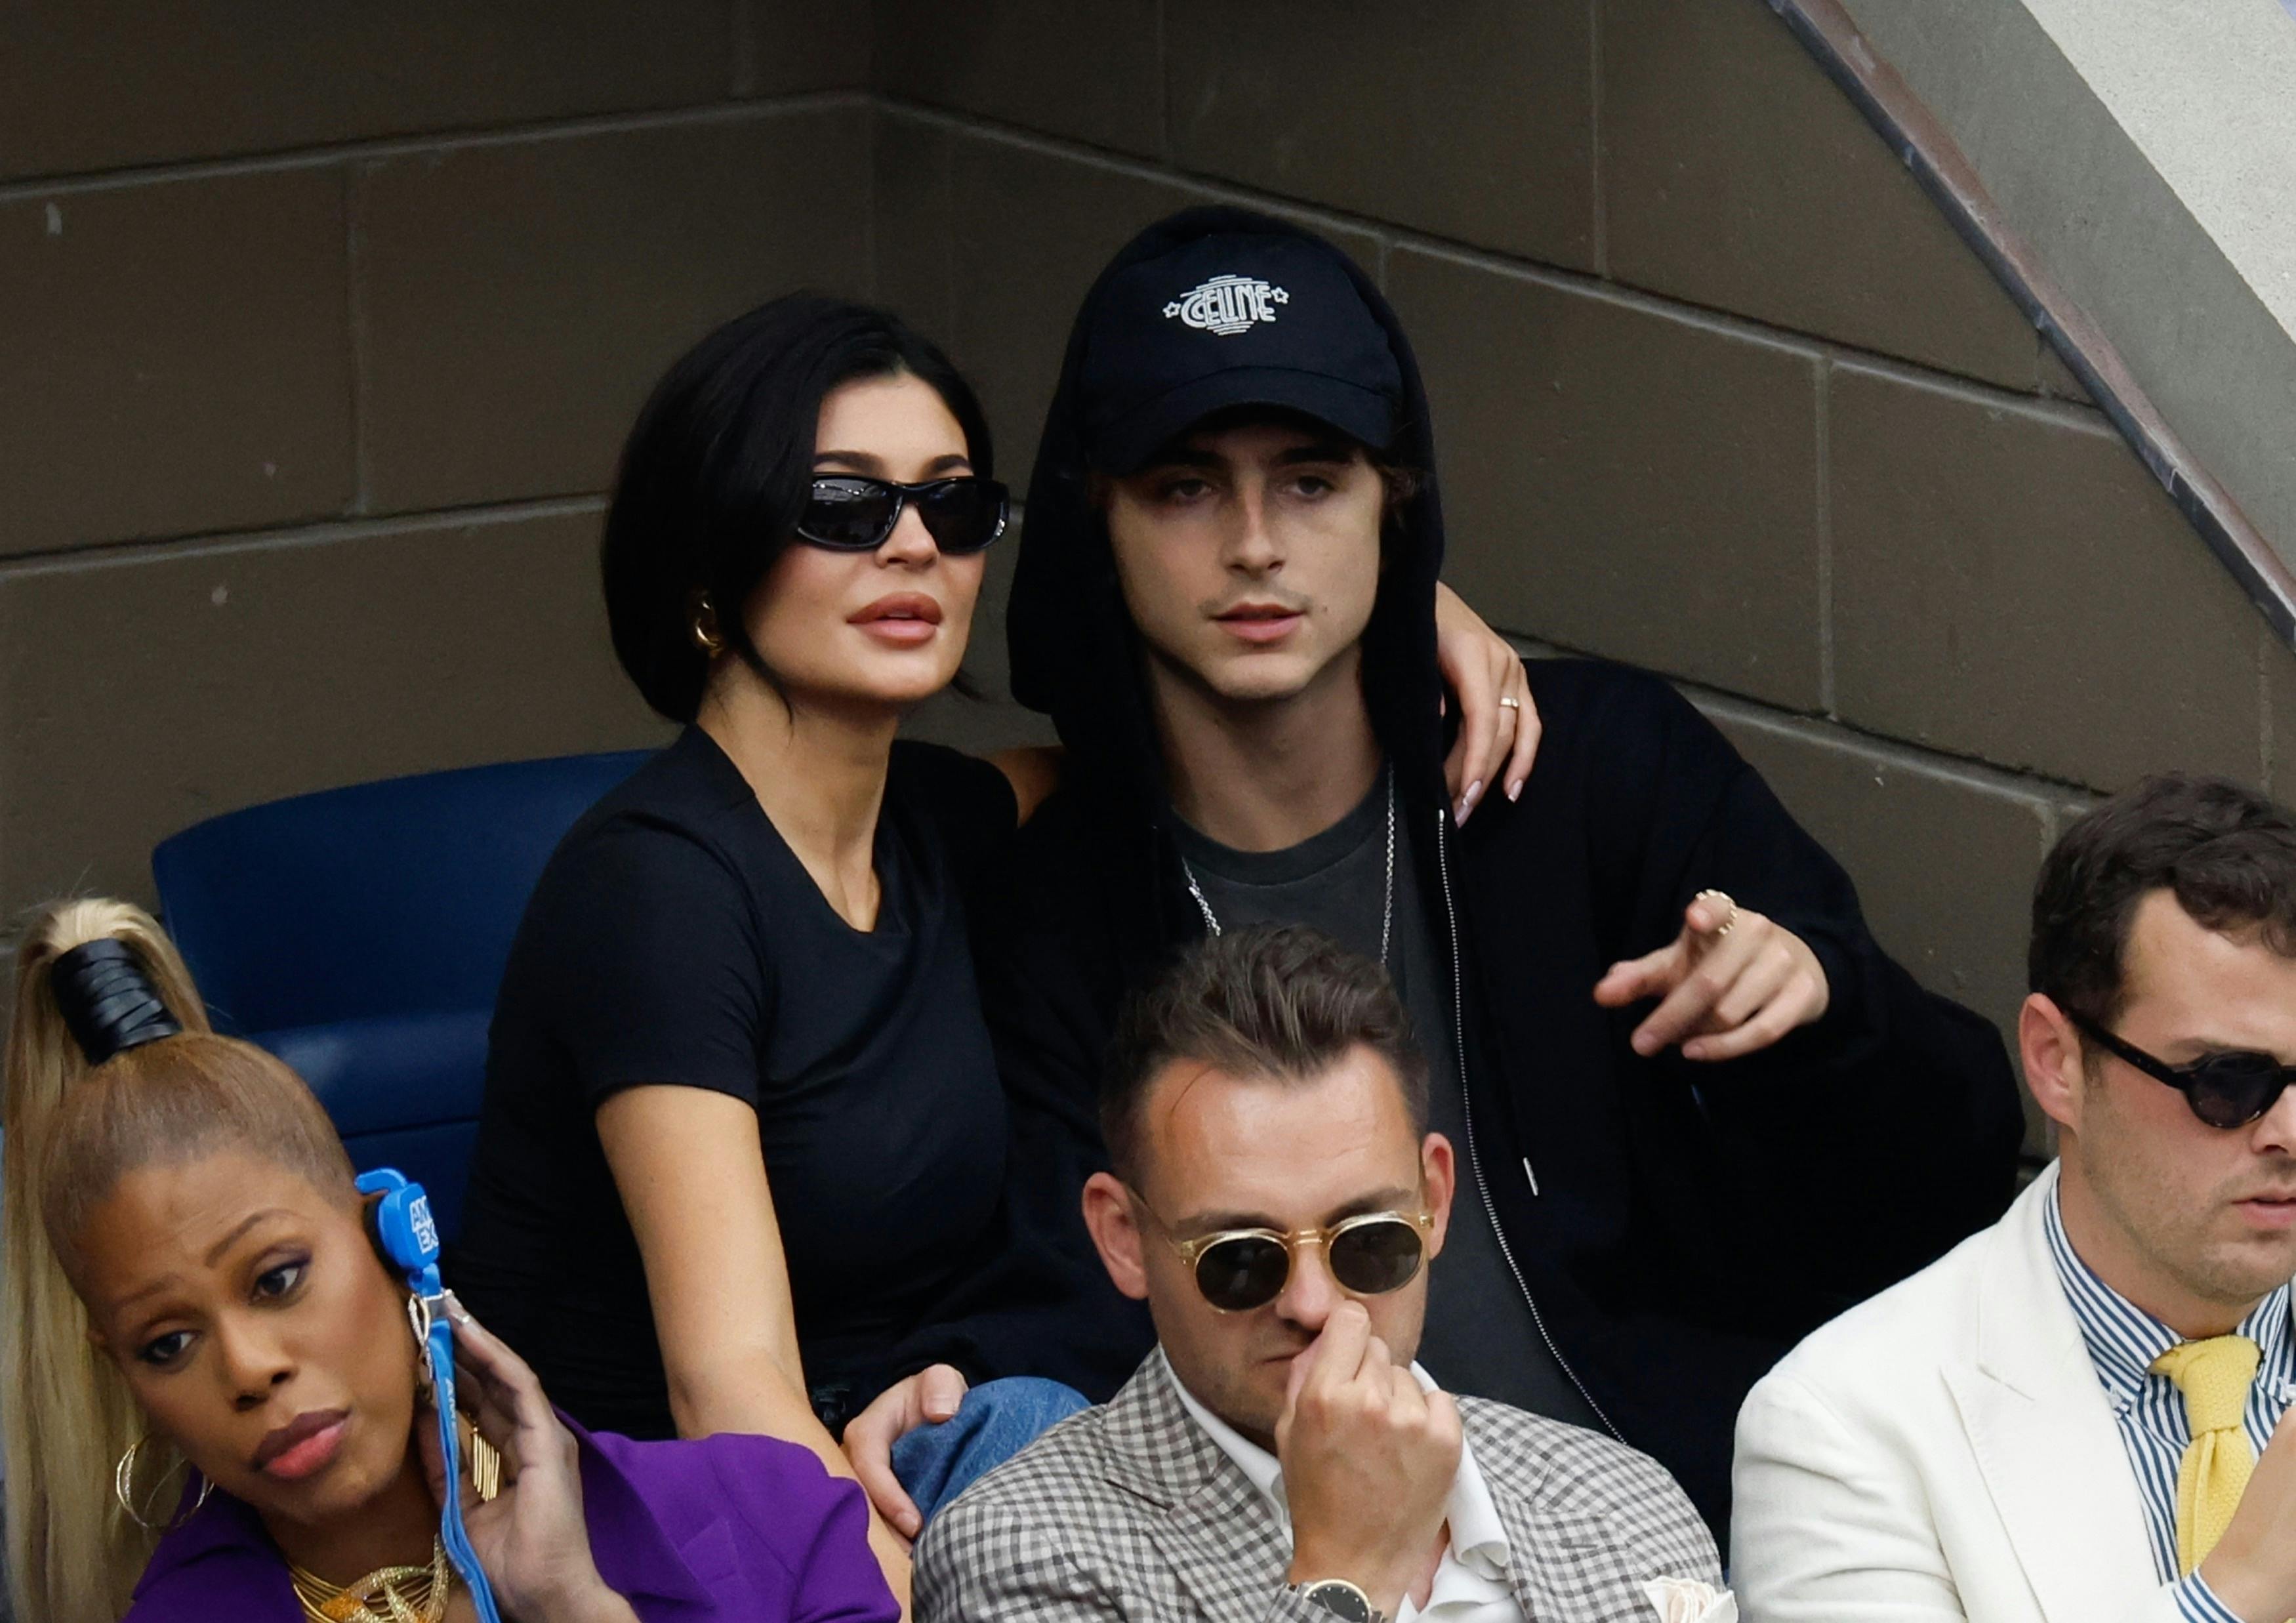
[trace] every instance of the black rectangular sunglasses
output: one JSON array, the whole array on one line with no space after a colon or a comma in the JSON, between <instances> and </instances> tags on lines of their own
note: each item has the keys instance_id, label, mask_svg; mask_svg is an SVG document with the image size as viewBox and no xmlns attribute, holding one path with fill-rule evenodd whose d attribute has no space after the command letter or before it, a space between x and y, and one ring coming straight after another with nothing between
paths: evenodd
<instances>
[{"instance_id":1,"label":"black rectangular sunglasses","mask_svg":"<svg viewBox=\"0 0 2296 1623\"><path fill-rule=\"evenodd\" d=\"M2066 1014L2076 1028L2111 1053L2146 1075L2183 1093L2194 1115L2213 1128L2232 1129L2251 1124L2270 1111L2296 1077L2296 1068L2284 1066L2272 1054L2249 1051L2218 1052L2183 1066L2173 1066L2116 1036L2086 1016L2067 1008Z\"/></svg>"},{"instance_id":2,"label":"black rectangular sunglasses","mask_svg":"<svg viewBox=\"0 0 2296 1623\"><path fill-rule=\"evenodd\" d=\"M957 556L983 551L1002 535L1009 519L1009 493L1002 483L965 475L907 485L857 474L816 475L796 527L796 537L812 545L833 551L865 552L876 550L891 535L906 506L913 503L940 552Z\"/></svg>"}]
</instances>

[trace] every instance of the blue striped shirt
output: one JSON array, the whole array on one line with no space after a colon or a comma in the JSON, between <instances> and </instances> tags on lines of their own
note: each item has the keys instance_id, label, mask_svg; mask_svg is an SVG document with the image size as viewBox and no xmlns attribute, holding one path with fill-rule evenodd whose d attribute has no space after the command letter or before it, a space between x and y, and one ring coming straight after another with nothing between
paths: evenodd
<instances>
[{"instance_id":1,"label":"blue striped shirt","mask_svg":"<svg viewBox=\"0 0 2296 1623\"><path fill-rule=\"evenodd\" d=\"M2076 1253L2064 1229L2057 1192L2053 1189L2046 1209L2046 1230L2056 1267L2090 1357L2115 1414L2147 1518L2157 1570L2164 1584L2177 1581L2176 1504L2178 1471L2192 1434L2183 1395L2169 1378L2151 1372L2152 1364L2185 1338L2107 1285ZM2266 1298L2235 1331L2257 1343L2262 1356L2244 1416L2245 1430L2259 1455L2282 1414L2296 1401L2296 1335L2292 1335L2292 1290L2285 1284ZM2176 1584L2180 1611L2188 1623L2241 1623L2196 1573Z\"/></svg>"}]
</instances>

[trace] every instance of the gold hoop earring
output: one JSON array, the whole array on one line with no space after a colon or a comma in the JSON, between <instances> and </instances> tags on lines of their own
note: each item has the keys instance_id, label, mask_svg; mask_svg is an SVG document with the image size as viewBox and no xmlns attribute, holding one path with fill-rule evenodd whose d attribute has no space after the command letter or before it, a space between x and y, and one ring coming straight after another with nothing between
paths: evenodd
<instances>
[{"instance_id":1,"label":"gold hoop earring","mask_svg":"<svg viewBox=\"0 0 2296 1623\"><path fill-rule=\"evenodd\" d=\"M713 657L723 651L726 644L723 637L716 628L715 610L705 594L697 599L694 616L691 623L692 637L696 646L705 653Z\"/></svg>"},{"instance_id":2,"label":"gold hoop earring","mask_svg":"<svg viewBox=\"0 0 2296 1623\"><path fill-rule=\"evenodd\" d=\"M148 1530L164 1533L182 1525L207 1502L213 1484L202 1476L199 1493L189 1509L175 1520L159 1523L147 1519L137 1507L134 1495L133 1480L141 1447L151 1439L148 1434L131 1444L116 1464L114 1480L115 1496L124 1512L137 1525ZM161 1479L160 1487L175 1473L171 1471ZM188 1462L178 1462L187 1470Z\"/></svg>"}]
</instances>

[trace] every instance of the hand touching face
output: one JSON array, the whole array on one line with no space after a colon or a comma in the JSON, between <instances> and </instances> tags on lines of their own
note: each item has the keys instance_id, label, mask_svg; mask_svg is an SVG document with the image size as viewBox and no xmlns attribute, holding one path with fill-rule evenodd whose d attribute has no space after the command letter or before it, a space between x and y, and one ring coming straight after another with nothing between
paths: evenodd
<instances>
[{"instance_id":1,"label":"hand touching face","mask_svg":"<svg viewBox=\"0 0 2296 1623\"><path fill-rule=\"evenodd\" d=\"M1361 1046L1315 1079L1236 1078L1193 1062L1176 1062L1153 1082L1141 1105L1144 1131L1136 1191L1102 1173L1086 1189L1086 1217L1118 1289L1149 1302L1167 1357L1187 1389L1240 1430L1271 1448L1297 1357L1313 1344L1341 1302L1355 1301L1395 1360L1406 1365L1417 1348L1426 1304L1427 1266L1398 1290L1357 1296L1337 1279L1321 1244L1297 1245L1282 1291L1263 1307L1225 1313L1208 1301L1175 1244L1229 1229L1264 1228L1288 1234L1374 1211L1429 1212L1425 1245L1429 1264L1441 1251L1455 1179L1452 1148L1440 1135L1414 1133L1399 1084L1382 1059Z\"/></svg>"},{"instance_id":2,"label":"hand touching face","mask_svg":"<svg viewBox=\"0 0 2296 1623\"><path fill-rule=\"evenodd\" d=\"M449 1296L448 1315L455 1334L458 1398L474 1427L502 1455L501 1489L490 1503L480 1503L467 1480L462 1487L465 1524L472 1548L506 1616L523 1618L584 1617L636 1621L628 1604L608 1589L594 1566L584 1511L578 1443L549 1404L533 1371ZM422 1453L434 1498L442 1497L444 1484L435 1425L422 1427Z\"/></svg>"}]
</instances>

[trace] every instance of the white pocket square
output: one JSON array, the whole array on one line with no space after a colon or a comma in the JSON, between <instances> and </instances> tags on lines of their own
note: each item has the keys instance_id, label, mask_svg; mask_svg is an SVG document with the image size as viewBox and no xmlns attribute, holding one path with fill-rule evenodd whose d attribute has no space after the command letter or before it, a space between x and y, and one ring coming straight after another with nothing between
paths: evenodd
<instances>
[{"instance_id":1,"label":"white pocket square","mask_svg":"<svg viewBox=\"0 0 2296 1623\"><path fill-rule=\"evenodd\" d=\"M1658 1578L1646 1582L1643 1590L1654 1606L1661 1623L1737 1623L1738 1611L1734 1595L1728 1590L1718 1590L1705 1583L1680 1578Z\"/></svg>"}]
</instances>

